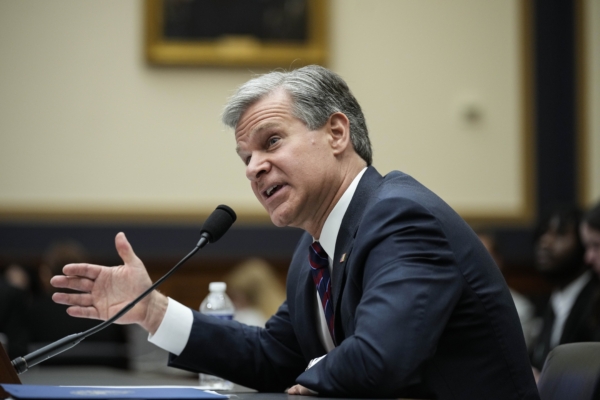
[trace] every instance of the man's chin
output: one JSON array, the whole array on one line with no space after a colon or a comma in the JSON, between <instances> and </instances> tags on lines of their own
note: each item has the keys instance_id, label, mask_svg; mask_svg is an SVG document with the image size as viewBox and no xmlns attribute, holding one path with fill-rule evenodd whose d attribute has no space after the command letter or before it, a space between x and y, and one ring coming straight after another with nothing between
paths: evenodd
<instances>
[{"instance_id":1,"label":"man's chin","mask_svg":"<svg viewBox=\"0 0 600 400\"><path fill-rule=\"evenodd\" d=\"M276 227L285 227L289 226L290 221L289 220L280 209L277 208L268 213L272 222Z\"/></svg>"},{"instance_id":2,"label":"man's chin","mask_svg":"<svg viewBox=\"0 0 600 400\"><path fill-rule=\"evenodd\" d=\"M282 219L273 215L270 215L270 218L273 224L277 227L284 227L288 226L287 222L286 222Z\"/></svg>"}]
</instances>

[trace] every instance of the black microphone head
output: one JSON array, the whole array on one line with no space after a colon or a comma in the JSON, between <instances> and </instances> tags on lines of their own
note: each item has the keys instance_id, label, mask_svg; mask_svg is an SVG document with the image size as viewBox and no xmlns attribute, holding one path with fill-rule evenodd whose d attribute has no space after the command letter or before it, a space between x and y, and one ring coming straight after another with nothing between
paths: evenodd
<instances>
[{"instance_id":1,"label":"black microphone head","mask_svg":"<svg viewBox=\"0 0 600 400\"><path fill-rule=\"evenodd\" d=\"M232 225L237 218L235 212L229 207L225 205L219 205L209 216L204 223L201 230L202 234L206 233L210 243L213 243L220 239Z\"/></svg>"}]
</instances>

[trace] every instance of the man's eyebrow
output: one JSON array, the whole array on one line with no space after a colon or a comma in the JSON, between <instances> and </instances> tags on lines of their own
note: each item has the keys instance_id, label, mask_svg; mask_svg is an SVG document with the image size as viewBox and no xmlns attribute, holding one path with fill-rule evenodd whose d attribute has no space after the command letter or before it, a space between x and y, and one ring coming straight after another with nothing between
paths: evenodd
<instances>
[{"instance_id":1,"label":"man's eyebrow","mask_svg":"<svg viewBox=\"0 0 600 400\"><path fill-rule=\"evenodd\" d=\"M279 127L280 125L280 123L271 121L272 122L265 122L264 124L260 125L254 129L251 133L252 134L253 134L274 128Z\"/></svg>"},{"instance_id":2,"label":"man's eyebrow","mask_svg":"<svg viewBox=\"0 0 600 400\"><path fill-rule=\"evenodd\" d=\"M267 122L265 123L260 125L248 133L248 136L251 137L251 136L266 130L279 127L281 123L275 122ZM242 150L241 149L239 144L237 144L236 147L236 151L239 155Z\"/></svg>"}]
</instances>

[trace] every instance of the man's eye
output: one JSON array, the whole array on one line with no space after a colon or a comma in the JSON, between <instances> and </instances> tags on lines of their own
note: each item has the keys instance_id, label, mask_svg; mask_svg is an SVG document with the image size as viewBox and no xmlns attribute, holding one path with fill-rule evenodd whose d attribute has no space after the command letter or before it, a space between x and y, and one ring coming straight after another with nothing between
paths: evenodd
<instances>
[{"instance_id":1,"label":"man's eye","mask_svg":"<svg viewBox=\"0 0 600 400\"><path fill-rule=\"evenodd\" d=\"M280 139L279 137L273 136L275 137L270 137L268 141L268 145L271 146L277 143Z\"/></svg>"},{"instance_id":2,"label":"man's eye","mask_svg":"<svg viewBox=\"0 0 600 400\"><path fill-rule=\"evenodd\" d=\"M250 162L251 158L251 156L249 156L245 158L244 161L245 165L248 166Z\"/></svg>"}]
</instances>

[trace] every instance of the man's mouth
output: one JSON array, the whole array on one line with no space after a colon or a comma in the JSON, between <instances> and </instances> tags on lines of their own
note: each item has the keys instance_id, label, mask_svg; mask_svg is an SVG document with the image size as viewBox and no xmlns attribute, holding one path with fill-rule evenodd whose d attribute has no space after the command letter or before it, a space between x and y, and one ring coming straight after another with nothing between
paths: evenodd
<instances>
[{"instance_id":1,"label":"man's mouth","mask_svg":"<svg viewBox=\"0 0 600 400\"><path fill-rule=\"evenodd\" d=\"M268 198L269 198L283 187L283 185L277 184L279 185L274 185L268 188L264 192L265 196Z\"/></svg>"}]
</instances>

